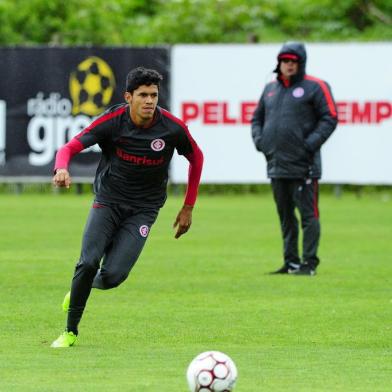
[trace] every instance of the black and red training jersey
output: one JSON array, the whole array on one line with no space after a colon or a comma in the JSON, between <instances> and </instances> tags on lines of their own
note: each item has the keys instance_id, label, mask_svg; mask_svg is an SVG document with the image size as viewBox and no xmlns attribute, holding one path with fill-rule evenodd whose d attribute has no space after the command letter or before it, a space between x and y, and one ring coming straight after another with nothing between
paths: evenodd
<instances>
[{"instance_id":1,"label":"black and red training jersey","mask_svg":"<svg viewBox=\"0 0 392 392\"><path fill-rule=\"evenodd\" d=\"M203 162L203 154L189 132L186 124L164 109L157 107L152 124L146 128L139 128L130 119L129 104L120 104L110 108L59 150L56 156L55 170L61 168L67 168L72 157L81 151L95 144L99 145L102 151L101 159L98 166L94 182L94 190L97 201L102 202L123 204L138 208L160 208L166 200L166 193L169 165L175 150L186 157L190 164L187 193L185 199L185 204L193 206L196 200Z\"/></svg>"}]
</instances>

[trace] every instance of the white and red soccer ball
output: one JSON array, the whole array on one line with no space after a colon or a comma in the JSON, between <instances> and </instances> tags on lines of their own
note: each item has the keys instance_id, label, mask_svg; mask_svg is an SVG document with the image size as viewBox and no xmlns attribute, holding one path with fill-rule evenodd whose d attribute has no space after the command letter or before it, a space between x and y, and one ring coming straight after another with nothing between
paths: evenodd
<instances>
[{"instance_id":1,"label":"white and red soccer ball","mask_svg":"<svg viewBox=\"0 0 392 392\"><path fill-rule=\"evenodd\" d=\"M187 370L187 381L191 392L229 392L234 389L237 378L237 369L232 359L222 352L214 351L208 351L200 354L192 360Z\"/></svg>"}]
</instances>

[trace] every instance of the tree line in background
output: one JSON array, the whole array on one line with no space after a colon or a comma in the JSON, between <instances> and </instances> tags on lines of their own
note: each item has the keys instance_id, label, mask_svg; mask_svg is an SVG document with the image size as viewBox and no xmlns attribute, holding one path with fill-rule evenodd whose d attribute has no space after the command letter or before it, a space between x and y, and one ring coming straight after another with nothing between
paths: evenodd
<instances>
[{"instance_id":1,"label":"tree line in background","mask_svg":"<svg viewBox=\"0 0 392 392\"><path fill-rule=\"evenodd\" d=\"M0 45L33 45L40 44L63 45L154 45L184 43L235 43L258 42L279 42L289 40L318 41L384 41L392 39L392 2L388 0L208 0L32 0L0 0Z\"/></svg>"}]
</instances>

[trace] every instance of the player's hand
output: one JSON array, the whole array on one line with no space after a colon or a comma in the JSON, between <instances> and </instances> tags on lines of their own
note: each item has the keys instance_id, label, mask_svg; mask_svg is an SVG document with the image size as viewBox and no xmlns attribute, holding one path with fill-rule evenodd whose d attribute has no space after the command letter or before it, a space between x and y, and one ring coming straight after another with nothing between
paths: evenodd
<instances>
[{"instance_id":1,"label":"player's hand","mask_svg":"<svg viewBox=\"0 0 392 392\"><path fill-rule=\"evenodd\" d=\"M52 180L53 184L57 187L64 187L69 188L71 184L71 177L67 169L57 169L55 174Z\"/></svg>"},{"instance_id":2,"label":"player's hand","mask_svg":"<svg viewBox=\"0 0 392 392\"><path fill-rule=\"evenodd\" d=\"M188 231L191 225L192 221L192 213L193 207L188 205L184 205L178 214L175 221L173 225L173 229L174 228L178 227L175 236L176 240L177 239L182 235Z\"/></svg>"}]
</instances>

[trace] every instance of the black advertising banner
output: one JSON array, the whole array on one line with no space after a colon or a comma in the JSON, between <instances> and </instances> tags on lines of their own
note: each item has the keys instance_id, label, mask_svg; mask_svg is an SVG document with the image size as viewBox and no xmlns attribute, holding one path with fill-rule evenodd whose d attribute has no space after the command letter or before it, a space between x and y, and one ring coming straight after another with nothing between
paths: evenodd
<instances>
[{"instance_id":1,"label":"black advertising banner","mask_svg":"<svg viewBox=\"0 0 392 392\"><path fill-rule=\"evenodd\" d=\"M51 177L56 150L80 132L108 107L124 101L125 82L127 73L132 69L138 66L156 69L163 75L164 79L161 87L159 105L168 109L170 52L168 48L99 48L89 47L67 48L39 47L35 48L0 48L0 177ZM72 159L71 172L73 177L90 178L94 175L99 157L99 147L93 146Z\"/></svg>"}]
</instances>

